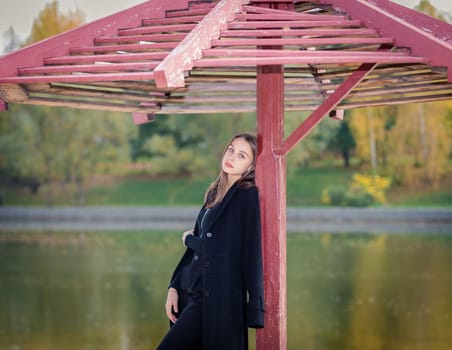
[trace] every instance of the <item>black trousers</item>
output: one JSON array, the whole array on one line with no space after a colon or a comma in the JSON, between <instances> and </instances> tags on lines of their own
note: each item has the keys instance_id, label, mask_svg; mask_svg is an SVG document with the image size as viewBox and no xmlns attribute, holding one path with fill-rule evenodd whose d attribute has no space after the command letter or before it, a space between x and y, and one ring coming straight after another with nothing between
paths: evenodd
<instances>
[{"instance_id":1,"label":"black trousers","mask_svg":"<svg viewBox=\"0 0 452 350\"><path fill-rule=\"evenodd\" d=\"M157 350L202 350L202 297L195 295L197 296L190 296L187 305L174 324L170 329L160 344L157 348Z\"/></svg>"}]
</instances>

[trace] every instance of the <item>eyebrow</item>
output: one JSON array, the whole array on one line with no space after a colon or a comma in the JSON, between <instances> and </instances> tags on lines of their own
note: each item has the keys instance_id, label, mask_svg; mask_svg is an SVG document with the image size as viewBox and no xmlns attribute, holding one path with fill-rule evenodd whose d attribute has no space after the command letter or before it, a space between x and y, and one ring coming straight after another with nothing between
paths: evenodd
<instances>
[{"instance_id":1,"label":"eyebrow","mask_svg":"<svg viewBox=\"0 0 452 350\"><path fill-rule=\"evenodd\" d=\"M244 154L248 157L249 157L248 153L245 151L241 150L240 152L239 150L239 153L243 153ZM234 144L232 143L228 146L231 147L235 150Z\"/></svg>"}]
</instances>

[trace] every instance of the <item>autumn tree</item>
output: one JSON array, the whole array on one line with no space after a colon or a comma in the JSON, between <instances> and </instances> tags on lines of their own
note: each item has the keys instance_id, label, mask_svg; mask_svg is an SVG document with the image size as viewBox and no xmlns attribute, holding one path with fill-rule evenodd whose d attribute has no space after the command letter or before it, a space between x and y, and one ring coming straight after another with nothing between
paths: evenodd
<instances>
[{"instance_id":1,"label":"autumn tree","mask_svg":"<svg viewBox=\"0 0 452 350\"><path fill-rule=\"evenodd\" d=\"M364 163L371 163L374 171L391 175L394 183L411 186L426 184L437 186L447 173L451 154L451 147L450 140L452 135L451 128L452 103L448 100L429 103L417 103L394 106L353 110L350 124L357 144L356 155ZM417 10L439 19L447 21L447 16L430 4L429 0L421 0L416 7Z\"/></svg>"},{"instance_id":2,"label":"autumn tree","mask_svg":"<svg viewBox=\"0 0 452 350\"><path fill-rule=\"evenodd\" d=\"M54 201L54 192L61 189L73 203L84 204L87 182L96 172L101 162L129 159L129 139L133 137L135 130L130 117L120 113L113 113L102 111L87 111L58 107L11 105L8 113L3 113L0 124L0 175L3 174L3 188L13 180L31 186L35 192L44 184L47 205L52 205ZM83 24L84 14L79 10L60 13L57 1L53 1L41 10L33 23L32 31L27 40L27 44L44 39Z\"/></svg>"},{"instance_id":3,"label":"autumn tree","mask_svg":"<svg viewBox=\"0 0 452 350\"><path fill-rule=\"evenodd\" d=\"M57 0L53 0L52 2L45 5L44 9L42 9L34 20L30 34L26 41L26 45L36 42L74 28L84 23L85 19L84 13L79 9L65 13L60 12L58 2Z\"/></svg>"},{"instance_id":4,"label":"autumn tree","mask_svg":"<svg viewBox=\"0 0 452 350\"><path fill-rule=\"evenodd\" d=\"M422 12L430 16L441 20L447 22L451 22L451 15L435 8L428 0L420 0L418 4L413 8L418 11Z\"/></svg>"}]
</instances>

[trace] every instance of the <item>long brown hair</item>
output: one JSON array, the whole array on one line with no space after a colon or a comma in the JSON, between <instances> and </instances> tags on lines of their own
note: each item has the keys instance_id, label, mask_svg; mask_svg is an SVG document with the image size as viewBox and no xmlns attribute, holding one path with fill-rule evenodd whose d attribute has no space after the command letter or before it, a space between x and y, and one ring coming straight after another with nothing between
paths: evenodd
<instances>
[{"instance_id":1,"label":"long brown hair","mask_svg":"<svg viewBox=\"0 0 452 350\"><path fill-rule=\"evenodd\" d=\"M226 151L233 141L239 138L243 138L249 145L252 151L252 155L253 159L250 167L241 177L236 183L239 188L247 188L255 186L255 166L257 154L257 139L255 135L250 133L239 133L232 138L226 146L222 154L221 161L222 161ZM205 195L205 203L206 207L210 208L221 202L229 189L227 179L227 175L221 167L220 173L217 178L209 187Z\"/></svg>"}]
</instances>

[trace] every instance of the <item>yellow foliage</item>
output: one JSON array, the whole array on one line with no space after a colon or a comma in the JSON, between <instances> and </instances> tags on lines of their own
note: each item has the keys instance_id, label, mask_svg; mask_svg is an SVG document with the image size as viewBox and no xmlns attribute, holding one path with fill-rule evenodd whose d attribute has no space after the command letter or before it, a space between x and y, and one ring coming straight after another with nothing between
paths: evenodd
<instances>
[{"instance_id":1,"label":"yellow foliage","mask_svg":"<svg viewBox=\"0 0 452 350\"><path fill-rule=\"evenodd\" d=\"M331 203L331 198L329 192L330 191L326 188L322 190L321 199L321 203L323 204L330 205Z\"/></svg>"},{"instance_id":2,"label":"yellow foliage","mask_svg":"<svg viewBox=\"0 0 452 350\"><path fill-rule=\"evenodd\" d=\"M354 175L353 173L352 190L361 190L369 194L374 200L377 203L383 204L386 203L385 190L388 189L391 184L391 179L377 175L367 175L356 173Z\"/></svg>"},{"instance_id":3,"label":"yellow foliage","mask_svg":"<svg viewBox=\"0 0 452 350\"><path fill-rule=\"evenodd\" d=\"M452 101L440 101L440 102L421 104L408 104L397 106L353 110L349 122L356 144L356 155L363 163L370 163L371 157L371 145L375 150L376 171L383 172L391 176L395 183L406 185L417 185L424 183L438 185L440 180L446 176L449 170L448 163L450 159L452 147L451 141L452 137Z\"/></svg>"},{"instance_id":4,"label":"yellow foliage","mask_svg":"<svg viewBox=\"0 0 452 350\"><path fill-rule=\"evenodd\" d=\"M58 1L54 0L50 3L45 5L44 9L40 11L36 19L34 20L31 33L26 42L27 45L44 39L55 35L74 28L84 23L85 19L84 13L79 9L74 11L70 11L66 14L60 13L59 10Z\"/></svg>"}]
</instances>

